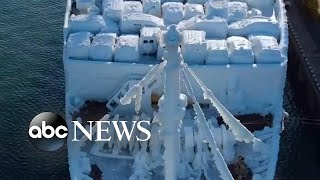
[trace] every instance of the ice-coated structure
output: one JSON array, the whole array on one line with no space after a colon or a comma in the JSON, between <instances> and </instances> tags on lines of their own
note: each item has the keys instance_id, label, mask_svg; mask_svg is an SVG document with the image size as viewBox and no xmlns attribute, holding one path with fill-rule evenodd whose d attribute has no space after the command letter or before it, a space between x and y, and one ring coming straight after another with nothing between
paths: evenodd
<instances>
[{"instance_id":1,"label":"ice-coated structure","mask_svg":"<svg viewBox=\"0 0 320 180\"><path fill-rule=\"evenodd\" d=\"M68 57L74 59L88 59L89 54L90 44L91 40L90 39L92 36L92 34L88 32L79 32L70 35L67 42L67 49Z\"/></svg>"},{"instance_id":2,"label":"ice-coated structure","mask_svg":"<svg viewBox=\"0 0 320 180\"><path fill-rule=\"evenodd\" d=\"M140 30L139 46L140 54L145 54L147 55L156 53L158 48L158 44L160 39L161 33L161 29L156 27L145 27Z\"/></svg>"},{"instance_id":3,"label":"ice-coated structure","mask_svg":"<svg viewBox=\"0 0 320 180\"><path fill-rule=\"evenodd\" d=\"M142 13L143 11L143 7L141 2L139 1L125 1L123 5L123 15L131 13Z\"/></svg>"},{"instance_id":4,"label":"ice-coated structure","mask_svg":"<svg viewBox=\"0 0 320 180\"><path fill-rule=\"evenodd\" d=\"M254 57L251 42L245 38L241 37L233 36L227 39L228 50L229 52L230 63L242 63L253 64L254 62Z\"/></svg>"},{"instance_id":5,"label":"ice-coated structure","mask_svg":"<svg viewBox=\"0 0 320 180\"><path fill-rule=\"evenodd\" d=\"M191 18L195 16L200 16L204 15L204 7L200 4L185 4L184 9L184 19L186 20Z\"/></svg>"},{"instance_id":6,"label":"ice-coated structure","mask_svg":"<svg viewBox=\"0 0 320 180\"><path fill-rule=\"evenodd\" d=\"M164 23L163 20L155 16L147 14L141 13L132 13L125 15L120 23L120 29L121 33L126 34L138 34L143 27L157 27L162 28L164 27Z\"/></svg>"},{"instance_id":7,"label":"ice-coated structure","mask_svg":"<svg viewBox=\"0 0 320 180\"><path fill-rule=\"evenodd\" d=\"M90 46L89 54L89 58L93 60L108 61L112 61L113 57L114 48L116 40L117 35L116 34L106 33L100 33L102 34L98 34L94 37Z\"/></svg>"},{"instance_id":8,"label":"ice-coated structure","mask_svg":"<svg viewBox=\"0 0 320 180\"><path fill-rule=\"evenodd\" d=\"M210 65L219 64L229 64L228 53L228 49L227 44L225 40L207 40L206 45L207 43L207 55L205 61L205 63Z\"/></svg>"},{"instance_id":9,"label":"ice-coated structure","mask_svg":"<svg viewBox=\"0 0 320 180\"><path fill-rule=\"evenodd\" d=\"M103 0L102 2L102 6L103 16L105 19L109 19L113 21L117 22L121 20L123 15L123 8L124 4L123 0Z\"/></svg>"},{"instance_id":10,"label":"ice-coated structure","mask_svg":"<svg viewBox=\"0 0 320 180\"><path fill-rule=\"evenodd\" d=\"M138 46L139 36L135 35L120 35L118 39L116 44L115 47L114 55L115 61L120 62L137 62L139 59L139 53Z\"/></svg>"},{"instance_id":11,"label":"ice-coated structure","mask_svg":"<svg viewBox=\"0 0 320 180\"><path fill-rule=\"evenodd\" d=\"M143 13L149 14L152 15L159 17L161 17L161 0L142 0L143 8Z\"/></svg>"},{"instance_id":12,"label":"ice-coated structure","mask_svg":"<svg viewBox=\"0 0 320 180\"><path fill-rule=\"evenodd\" d=\"M161 180L182 179L195 180L203 178L231 180L244 176L243 172L249 174L248 179L274 179L279 147L280 133L282 129L283 111L282 104L287 65L288 35L286 15L282 0L241 0L237 1L223 0L144 0L140 1L108 0L68 0L64 28L64 65L66 84L66 117L68 126L72 126L71 120L77 121L88 131L92 130L93 138L99 133L99 122L90 126L88 120L113 121L125 120L131 128L135 122L145 120L150 122L150 126L144 126L151 131L151 138L145 142L114 139L107 142L90 141L80 130L76 131L79 142L74 142L68 137L69 166L71 179L93 179L100 178L104 180L137 180L144 179ZM114 127L110 127L108 134L113 137L118 133ZM145 134L133 129L132 135L145 137ZM74 133L70 127L70 134Z\"/></svg>"},{"instance_id":13,"label":"ice-coated structure","mask_svg":"<svg viewBox=\"0 0 320 180\"><path fill-rule=\"evenodd\" d=\"M178 2L165 2L162 6L162 10L164 23L165 25L176 24L177 24L184 19L184 6L182 3Z\"/></svg>"},{"instance_id":14,"label":"ice-coated structure","mask_svg":"<svg viewBox=\"0 0 320 180\"><path fill-rule=\"evenodd\" d=\"M185 57L184 59L186 63L191 64L204 64L205 59L207 54L207 46L205 38L205 34L206 34L204 31L188 30L184 31L183 31L182 35L183 37L181 49L182 56Z\"/></svg>"}]
</instances>

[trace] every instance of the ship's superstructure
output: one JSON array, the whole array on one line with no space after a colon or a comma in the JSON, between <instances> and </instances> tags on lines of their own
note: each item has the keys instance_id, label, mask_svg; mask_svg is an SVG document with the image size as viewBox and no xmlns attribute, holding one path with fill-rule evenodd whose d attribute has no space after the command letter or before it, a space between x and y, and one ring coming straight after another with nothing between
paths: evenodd
<instances>
[{"instance_id":1,"label":"ship's superstructure","mask_svg":"<svg viewBox=\"0 0 320 180\"><path fill-rule=\"evenodd\" d=\"M243 178L262 179L273 179L278 155L280 133L282 129L283 110L282 106L287 64L287 53L288 43L285 10L282 0L244 0L238 1L216 0L178 0L174 1L156 0L130 1L114 0L68 0L64 31L64 62L66 81L66 97L67 123L71 126L71 120L77 120L86 127L89 120L120 120L135 121L146 120L150 121L151 139L146 142L112 140L108 142L99 142L89 141L85 135L78 133L80 142L68 141L70 172L72 179L169 179L239 179ZM91 130L96 134L96 125ZM110 134L115 133L111 128Z\"/></svg>"}]
</instances>

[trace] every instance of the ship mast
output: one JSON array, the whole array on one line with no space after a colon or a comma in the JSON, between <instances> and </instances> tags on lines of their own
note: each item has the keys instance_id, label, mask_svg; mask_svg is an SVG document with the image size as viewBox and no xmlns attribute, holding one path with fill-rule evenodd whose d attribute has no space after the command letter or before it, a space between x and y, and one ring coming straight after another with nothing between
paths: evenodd
<instances>
[{"instance_id":1,"label":"ship mast","mask_svg":"<svg viewBox=\"0 0 320 180\"><path fill-rule=\"evenodd\" d=\"M179 105L180 97L180 65L183 60L179 51L179 46L181 42L181 35L174 25L170 25L166 33L164 33L164 39L166 50L162 59L168 62L165 68L164 95L163 94L164 104L163 109L159 112L164 112L161 120L164 126L162 130L164 137L164 145L165 149L164 156L164 160L165 180L175 180L177 177L177 167L180 162L180 134L179 125L182 120L177 113Z\"/></svg>"}]
</instances>

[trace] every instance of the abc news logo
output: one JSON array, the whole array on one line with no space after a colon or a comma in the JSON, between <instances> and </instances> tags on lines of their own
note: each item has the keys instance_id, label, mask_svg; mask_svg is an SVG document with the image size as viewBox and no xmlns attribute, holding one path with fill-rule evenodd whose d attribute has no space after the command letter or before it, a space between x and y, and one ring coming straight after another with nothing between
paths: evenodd
<instances>
[{"instance_id":1,"label":"abc news logo","mask_svg":"<svg viewBox=\"0 0 320 180\"><path fill-rule=\"evenodd\" d=\"M45 112L36 116L30 123L28 132L31 143L38 149L44 151L54 151L59 149L65 144L68 134L68 129L65 120L60 116L54 113L50 112ZM96 137L95 141L110 141L112 137L108 134L112 125L112 127L119 141L125 136L128 141L132 140L133 130L136 128L141 132L134 138L138 141L148 141L151 137L150 128L146 127L146 125L150 126L150 121L131 121L131 129L127 126L127 121L88 121L89 125L89 131L85 128L77 121L72 121L74 130L73 137L72 141L79 141L77 138L77 130L80 130L91 142L94 133L92 132L93 122L97 123L96 124Z\"/></svg>"}]
</instances>

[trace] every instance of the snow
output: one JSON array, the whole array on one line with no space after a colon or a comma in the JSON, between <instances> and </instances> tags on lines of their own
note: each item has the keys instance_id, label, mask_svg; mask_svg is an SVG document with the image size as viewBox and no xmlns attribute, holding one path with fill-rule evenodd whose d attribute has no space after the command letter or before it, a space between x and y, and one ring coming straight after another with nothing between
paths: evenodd
<instances>
[{"instance_id":1,"label":"snow","mask_svg":"<svg viewBox=\"0 0 320 180\"><path fill-rule=\"evenodd\" d=\"M123 5L123 15L131 13L142 13L142 3L139 1L125 1Z\"/></svg>"},{"instance_id":2,"label":"snow","mask_svg":"<svg viewBox=\"0 0 320 180\"><path fill-rule=\"evenodd\" d=\"M209 0L205 5L205 7L206 17L210 19L214 17L220 17L226 19L228 19L228 2L224 1L219 1Z\"/></svg>"},{"instance_id":3,"label":"snow","mask_svg":"<svg viewBox=\"0 0 320 180\"><path fill-rule=\"evenodd\" d=\"M118 22L122 19L123 13L123 7L124 3L123 0L103 0L102 2L102 6L103 16L104 18L109 19L113 21Z\"/></svg>"},{"instance_id":4,"label":"snow","mask_svg":"<svg viewBox=\"0 0 320 180\"><path fill-rule=\"evenodd\" d=\"M198 4L187 4L189 3L185 4L184 9L184 19L186 20L198 15L204 15L204 9L202 5Z\"/></svg>"},{"instance_id":5,"label":"snow","mask_svg":"<svg viewBox=\"0 0 320 180\"><path fill-rule=\"evenodd\" d=\"M156 27L155 28L149 27L145 27L141 29L140 33L139 48L140 54L144 54L148 55L156 53L158 48L158 44L160 39L161 33L161 29Z\"/></svg>"},{"instance_id":6,"label":"snow","mask_svg":"<svg viewBox=\"0 0 320 180\"><path fill-rule=\"evenodd\" d=\"M115 47L114 58L115 61L118 62L137 62L139 59L139 53L138 46L139 36L137 35L120 35L118 39Z\"/></svg>"},{"instance_id":7,"label":"snow","mask_svg":"<svg viewBox=\"0 0 320 180\"><path fill-rule=\"evenodd\" d=\"M251 18L248 18L241 21L235 22L230 24L228 28L228 35L231 36L239 36L248 37L251 35L263 35L272 36L278 39L279 39L280 33L279 25L277 21L270 18L262 17L255 17Z\"/></svg>"},{"instance_id":8,"label":"snow","mask_svg":"<svg viewBox=\"0 0 320 180\"><path fill-rule=\"evenodd\" d=\"M69 26L70 28L69 33L80 32L90 32L94 34L97 34L100 30L106 26L106 24L102 16L101 15L87 14L83 14L79 15L71 15L69 21Z\"/></svg>"},{"instance_id":9,"label":"snow","mask_svg":"<svg viewBox=\"0 0 320 180\"><path fill-rule=\"evenodd\" d=\"M143 13L149 14L152 15L159 17L161 17L161 0L142 0L143 8Z\"/></svg>"},{"instance_id":10,"label":"snow","mask_svg":"<svg viewBox=\"0 0 320 180\"><path fill-rule=\"evenodd\" d=\"M164 23L165 25L176 24L177 24L184 19L184 6L182 3L178 2L165 2L162 6L162 10Z\"/></svg>"},{"instance_id":11,"label":"snow","mask_svg":"<svg viewBox=\"0 0 320 180\"><path fill-rule=\"evenodd\" d=\"M227 41L229 56L230 63L245 63L252 64L254 63L254 59L252 47L251 42L246 39L242 37L234 36L227 38Z\"/></svg>"},{"instance_id":12,"label":"snow","mask_svg":"<svg viewBox=\"0 0 320 180\"><path fill-rule=\"evenodd\" d=\"M80 32L78 33L70 34L67 43L67 53L69 58L76 59L84 59L82 60L88 59L90 46L91 41L90 39L92 36L92 34L88 32Z\"/></svg>"},{"instance_id":13,"label":"snow","mask_svg":"<svg viewBox=\"0 0 320 180\"><path fill-rule=\"evenodd\" d=\"M205 32L203 31L189 30L187 30L182 32L183 38L181 49L182 55L186 63L191 64L204 64L205 59L207 54L207 46L205 38Z\"/></svg>"},{"instance_id":14,"label":"snow","mask_svg":"<svg viewBox=\"0 0 320 180\"><path fill-rule=\"evenodd\" d=\"M164 26L164 24L163 19L157 17L152 15L141 13L129 13L131 14L126 14L123 18L123 19L120 23L120 27L121 33L126 34L139 34L142 27L156 27L163 28Z\"/></svg>"},{"instance_id":15,"label":"snow","mask_svg":"<svg viewBox=\"0 0 320 180\"><path fill-rule=\"evenodd\" d=\"M219 64L227 64L229 63L228 54L228 49L227 44L225 40L207 40L207 54L205 62L207 64L212 64L210 65Z\"/></svg>"},{"instance_id":16,"label":"snow","mask_svg":"<svg viewBox=\"0 0 320 180\"><path fill-rule=\"evenodd\" d=\"M282 62L283 58L281 54L281 51L276 38L275 38L271 36L252 36L248 39L251 41L253 48L256 63L278 63Z\"/></svg>"},{"instance_id":17,"label":"snow","mask_svg":"<svg viewBox=\"0 0 320 180\"><path fill-rule=\"evenodd\" d=\"M94 37L90 46L89 57L90 59L95 60L108 61L112 61L114 48L117 35L115 34L101 33L103 34L98 34Z\"/></svg>"},{"instance_id":18,"label":"snow","mask_svg":"<svg viewBox=\"0 0 320 180\"><path fill-rule=\"evenodd\" d=\"M247 4L242 2L229 2L228 5L228 15L229 13L228 21L229 23L242 20L246 18L247 18L247 14L248 8Z\"/></svg>"},{"instance_id":19,"label":"snow","mask_svg":"<svg viewBox=\"0 0 320 180\"><path fill-rule=\"evenodd\" d=\"M206 33L206 38L210 39L211 38L223 39L227 38L228 27L227 20L219 17L215 17L211 19L207 19L203 16L196 16L192 18L191 18L188 20L182 21L178 24L178 28L182 31L183 30L198 30L205 31Z\"/></svg>"}]
</instances>

